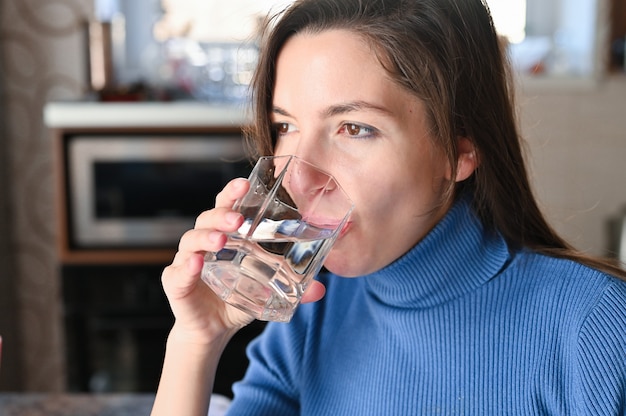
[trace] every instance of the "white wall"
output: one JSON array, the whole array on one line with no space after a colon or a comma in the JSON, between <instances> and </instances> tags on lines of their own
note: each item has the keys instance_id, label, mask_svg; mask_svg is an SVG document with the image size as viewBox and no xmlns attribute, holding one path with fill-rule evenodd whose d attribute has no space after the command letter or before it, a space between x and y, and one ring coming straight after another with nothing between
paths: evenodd
<instances>
[{"instance_id":1,"label":"white wall","mask_svg":"<svg viewBox=\"0 0 626 416\"><path fill-rule=\"evenodd\" d=\"M529 144L531 172L538 196L553 225L578 248L596 254L604 254L607 246L606 220L617 213L626 205L626 75L621 74L612 76L592 87L534 88L523 89L518 95L518 102L521 108L522 131Z\"/></svg>"}]
</instances>

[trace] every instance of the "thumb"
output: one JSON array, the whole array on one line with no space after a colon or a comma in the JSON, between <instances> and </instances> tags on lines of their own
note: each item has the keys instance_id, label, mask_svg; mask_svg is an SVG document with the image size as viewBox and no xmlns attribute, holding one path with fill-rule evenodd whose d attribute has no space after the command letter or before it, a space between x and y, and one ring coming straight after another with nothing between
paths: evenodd
<instances>
[{"instance_id":1,"label":"thumb","mask_svg":"<svg viewBox=\"0 0 626 416\"><path fill-rule=\"evenodd\" d=\"M326 290L324 285L318 281L312 280L308 287L305 291L300 302L305 303L316 302L323 298Z\"/></svg>"}]
</instances>

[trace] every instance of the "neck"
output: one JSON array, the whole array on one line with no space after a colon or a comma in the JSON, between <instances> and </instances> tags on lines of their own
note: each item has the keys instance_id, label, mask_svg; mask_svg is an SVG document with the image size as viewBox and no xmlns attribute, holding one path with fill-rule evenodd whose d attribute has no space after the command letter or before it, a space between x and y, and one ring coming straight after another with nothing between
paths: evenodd
<instances>
[{"instance_id":1,"label":"neck","mask_svg":"<svg viewBox=\"0 0 626 416\"><path fill-rule=\"evenodd\" d=\"M461 296L490 280L507 262L509 255L508 248L503 238L498 234L486 230L473 212L468 200L462 198L454 205L440 222L421 241L402 257L384 268L365 277L369 289L381 302L397 306L424 308L431 307Z\"/></svg>"}]
</instances>

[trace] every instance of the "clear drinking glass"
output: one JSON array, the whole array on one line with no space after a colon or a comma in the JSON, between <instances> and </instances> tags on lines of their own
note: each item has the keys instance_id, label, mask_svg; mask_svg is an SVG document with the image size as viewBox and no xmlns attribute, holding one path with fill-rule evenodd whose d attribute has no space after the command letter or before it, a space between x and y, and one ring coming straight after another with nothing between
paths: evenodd
<instances>
[{"instance_id":1,"label":"clear drinking glass","mask_svg":"<svg viewBox=\"0 0 626 416\"><path fill-rule=\"evenodd\" d=\"M234 204L234 209L242 213L245 219L243 225L235 232L229 234L224 248L216 253L207 253L201 276L204 282L226 302L250 314L256 319L289 322L308 284L319 271L328 253L344 227L354 206L352 202L332 176L298 157L289 155L261 157L249 177L251 186L249 192Z\"/></svg>"}]
</instances>

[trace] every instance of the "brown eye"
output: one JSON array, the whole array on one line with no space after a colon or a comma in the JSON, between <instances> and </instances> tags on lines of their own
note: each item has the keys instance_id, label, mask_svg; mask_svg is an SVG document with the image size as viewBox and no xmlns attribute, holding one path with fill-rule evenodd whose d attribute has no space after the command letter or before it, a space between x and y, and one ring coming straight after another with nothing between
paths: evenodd
<instances>
[{"instance_id":1,"label":"brown eye","mask_svg":"<svg viewBox=\"0 0 626 416\"><path fill-rule=\"evenodd\" d=\"M347 124L345 128L346 128L347 133L350 135L359 135L359 134L361 131L361 126L354 124Z\"/></svg>"},{"instance_id":2,"label":"brown eye","mask_svg":"<svg viewBox=\"0 0 626 416\"><path fill-rule=\"evenodd\" d=\"M343 123L340 129L341 133L352 139L367 139L374 138L378 136L378 131L372 127L366 125L354 123Z\"/></svg>"},{"instance_id":3,"label":"brown eye","mask_svg":"<svg viewBox=\"0 0 626 416\"><path fill-rule=\"evenodd\" d=\"M289 130L289 124L287 123L279 123L275 126L277 133L282 134L287 133Z\"/></svg>"}]
</instances>

